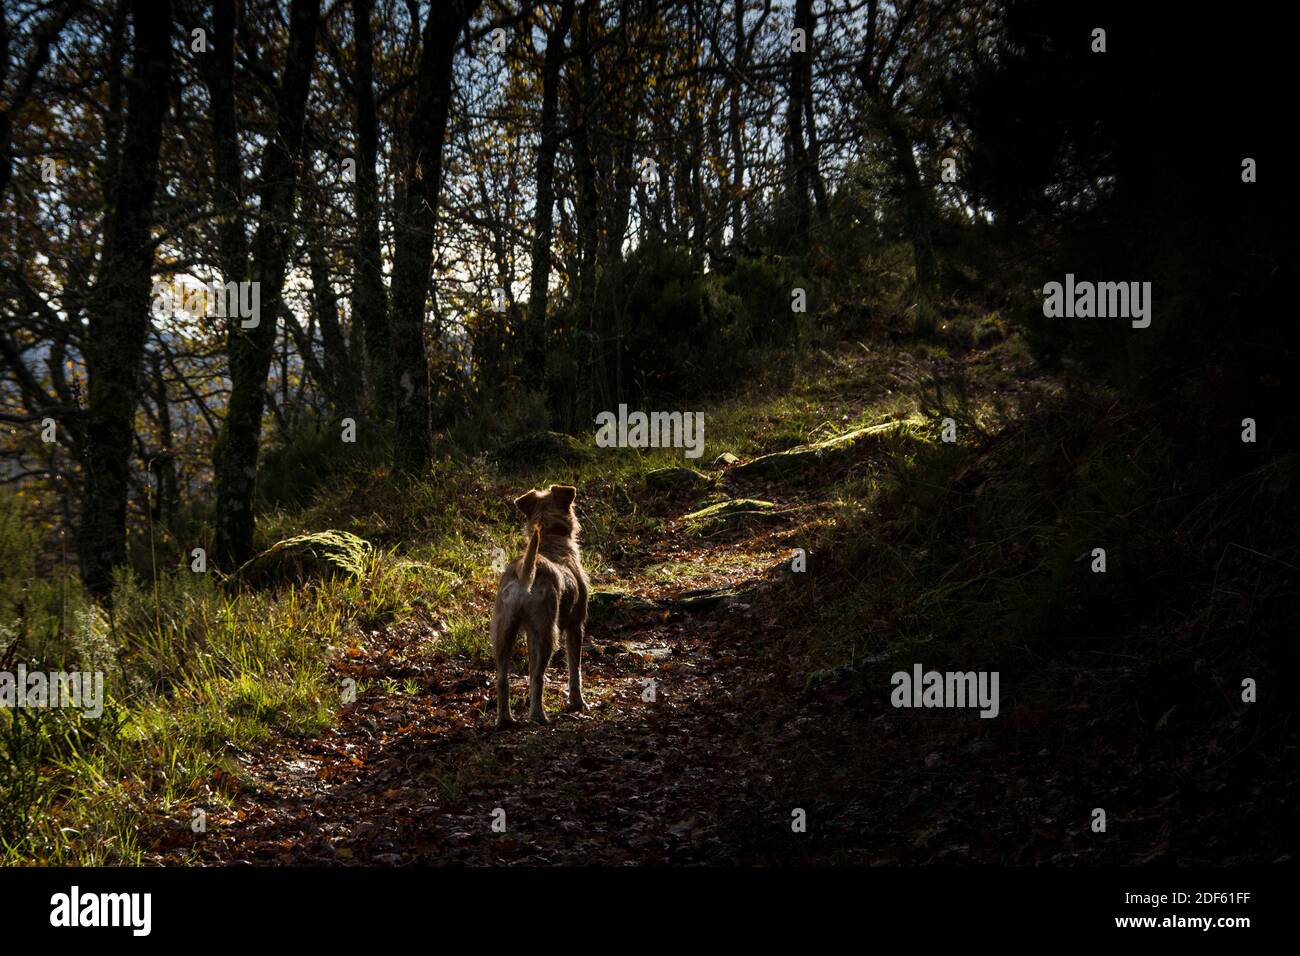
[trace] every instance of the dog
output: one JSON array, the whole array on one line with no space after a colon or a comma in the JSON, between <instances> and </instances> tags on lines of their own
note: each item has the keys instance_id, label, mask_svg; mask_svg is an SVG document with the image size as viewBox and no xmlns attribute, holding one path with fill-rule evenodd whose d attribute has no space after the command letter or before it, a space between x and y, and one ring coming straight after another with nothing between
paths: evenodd
<instances>
[{"instance_id":1,"label":"dog","mask_svg":"<svg viewBox=\"0 0 1300 956\"><path fill-rule=\"evenodd\" d=\"M573 508L577 488L552 484L548 491L531 490L514 500L532 534L524 556L511 562L500 578L490 625L491 644L497 672L497 728L513 727L509 698L508 671L515 640L521 626L527 634L529 665L529 719L540 724L548 724L542 698L545 669L556 649L560 632L564 632L569 681L568 711L581 712L588 708L582 692L581 650L584 639L590 583L581 561L578 543L580 526Z\"/></svg>"}]
</instances>

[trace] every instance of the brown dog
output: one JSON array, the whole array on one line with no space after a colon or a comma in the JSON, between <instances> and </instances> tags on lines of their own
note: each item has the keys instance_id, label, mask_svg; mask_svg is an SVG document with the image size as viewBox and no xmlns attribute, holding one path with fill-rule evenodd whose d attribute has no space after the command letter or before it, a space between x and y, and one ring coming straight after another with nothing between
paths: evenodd
<instances>
[{"instance_id":1,"label":"brown dog","mask_svg":"<svg viewBox=\"0 0 1300 956\"><path fill-rule=\"evenodd\" d=\"M569 711L586 710L582 692L580 665L590 583L581 563L577 540L580 529L573 507L577 489L571 486L551 485L548 491L531 490L514 501L533 532L525 555L511 563L500 578L490 629L497 674L498 727L513 726L509 701L508 670L515 639L521 625L527 633L529 660L529 717L537 723L548 724L542 701L544 672L557 646L560 630L565 634L569 684Z\"/></svg>"}]
</instances>

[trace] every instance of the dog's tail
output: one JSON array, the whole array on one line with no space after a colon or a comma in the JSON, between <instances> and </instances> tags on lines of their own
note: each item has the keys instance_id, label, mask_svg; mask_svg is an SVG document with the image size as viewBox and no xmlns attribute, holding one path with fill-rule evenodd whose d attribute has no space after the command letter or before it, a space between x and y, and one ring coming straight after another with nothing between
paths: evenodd
<instances>
[{"instance_id":1,"label":"dog's tail","mask_svg":"<svg viewBox=\"0 0 1300 956\"><path fill-rule=\"evenodd\" d=\"M526 592L530 591L534 581L540 542L540 524L533 527L533 533L525 554L519 573Z\"/></svg>"}]
</instances>

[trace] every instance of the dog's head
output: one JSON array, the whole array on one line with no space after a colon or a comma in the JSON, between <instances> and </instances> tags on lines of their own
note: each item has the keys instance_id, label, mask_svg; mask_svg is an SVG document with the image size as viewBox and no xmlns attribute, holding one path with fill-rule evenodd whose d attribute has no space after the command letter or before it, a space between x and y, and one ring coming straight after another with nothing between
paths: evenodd
<instances>
[{"instance_id":1,"label":"dog's head","mask_svg":"<svg viewBox=\"0 0 1300 956\"><path fill-rule=\"evenodd\" d=\"M527 526L539 525L544 536L559 535L576 538L579 526L573 507L576 496L576 487L563 485L551 485L547 491L531 490L516 499L515 504L524 517Z\"/></svg>"}]
</instances>

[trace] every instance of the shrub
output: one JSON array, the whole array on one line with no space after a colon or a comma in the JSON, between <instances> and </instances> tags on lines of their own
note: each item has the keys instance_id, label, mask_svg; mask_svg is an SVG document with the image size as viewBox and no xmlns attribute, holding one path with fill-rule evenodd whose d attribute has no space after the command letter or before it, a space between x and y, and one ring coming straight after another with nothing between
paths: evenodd
<instances>
[{"instance_id":1,"label":"shrub","mask_svg":"<svg viewBox=\"0 0 1300 956\"><path fill-rule=\"evenodd\" d=\"M0 494L0 660L7 654L56 668L80 660L89 642L93 643L97 617L71 567L41 568L40 561L42 535L37 525L29 519L21 499L9 492Z\"/></svg>"},{"instance_id":2,"label":"shrub","mask_svg":"<svg viewBox=\"0 0 1300 956\"><path fill-rule=\"evenodd\" d=\"M389 440L387 428L382 423L369 421L357 427L354 442L341 441L341 425L337 420L304 426L264 452L258 466L257 492L259 508L300 507L308 504L321 485L355 464L375 459L375 450L386 448Z\"/></svg>"}]
</instances>

